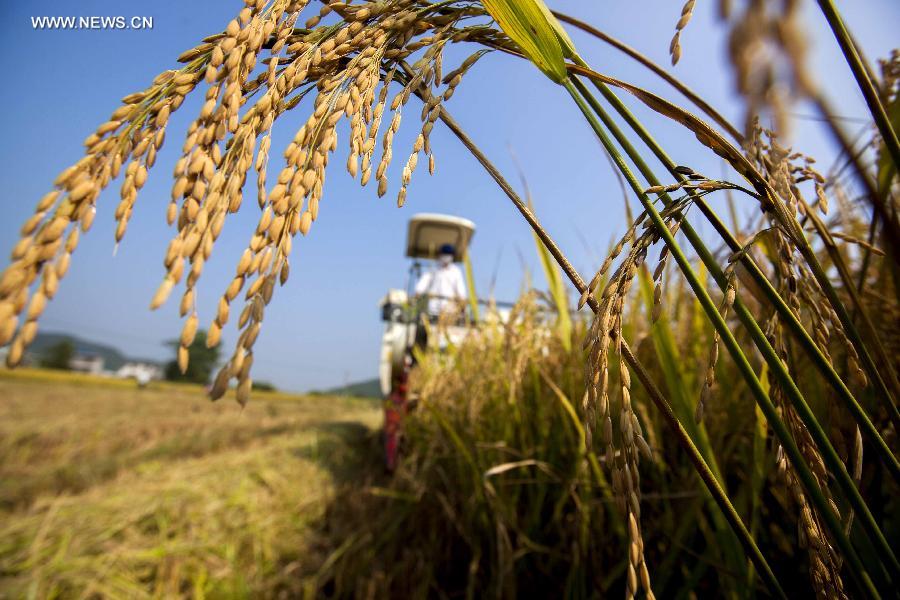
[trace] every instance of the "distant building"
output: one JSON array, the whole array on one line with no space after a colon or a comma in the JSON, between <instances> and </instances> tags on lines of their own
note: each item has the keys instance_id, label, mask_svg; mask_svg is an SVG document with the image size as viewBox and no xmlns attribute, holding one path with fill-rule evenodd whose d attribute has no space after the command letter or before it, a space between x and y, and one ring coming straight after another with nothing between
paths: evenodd
<instances>
[{"instance_id":1,"label":"distant building","mask_svg":"<svg viewBox=\"0 0 900 600\"><path fill-rule=\"evenodd\" d=\"M69 368L73 371L87 373L95 375L102 375L104 370L104 357L97 355L76 354L69 362Z\"/></svg>"},{"instance_id":2,"label":"distant building","mask_svg":"<svg viewBox=\"0 0 900 600\"><path fill-rule=\"evenodd\" d=\"M133 378L140 382L145 382L155 380L163 379L163 369L157 364L142 362L127 362L115 372L115 377L124 379L127 378Z\"/></svg>"}]
</instances>

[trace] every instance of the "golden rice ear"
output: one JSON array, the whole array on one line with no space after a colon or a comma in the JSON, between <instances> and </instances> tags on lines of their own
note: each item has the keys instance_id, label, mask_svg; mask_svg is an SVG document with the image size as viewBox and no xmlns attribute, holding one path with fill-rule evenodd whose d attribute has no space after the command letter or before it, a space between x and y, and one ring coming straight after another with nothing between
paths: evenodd
<instances>
[{"instance_id":1,"label":"golden rice ear","mask_svg":"<svg viewBox=\"0 0 900 600\"><path fill-rule=\"evenodd\" d=\"M694 8L695 0L687 0L683 6L680 18L676 25L676 30L670 43L669 49L671 60L673 66L677 64L681 56L680 35L682 31L687 25L691 19Z\"/></svg>"},{"instance_id":2,"label":"golden rice ear","mask_svg":"<svg viewBox=\"0 0 900 600\"><path fill-rule=\"evenodd\" d=\"M564 56L574 56L574 45L552 16L542 0L483 0L483 5L504 31L523 51L536 66L554 82L561 83L567 79L567 73Z\"/></svg>"}]
</instances>

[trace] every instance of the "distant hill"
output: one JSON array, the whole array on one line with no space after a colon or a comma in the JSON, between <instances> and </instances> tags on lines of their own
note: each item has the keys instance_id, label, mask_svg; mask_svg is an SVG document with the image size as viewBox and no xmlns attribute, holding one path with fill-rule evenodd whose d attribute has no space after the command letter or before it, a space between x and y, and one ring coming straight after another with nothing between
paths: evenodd
<instances>
[{"instance_id":1,"label":"distant hill","mask_svg":"<svg viewBox=\"0 0 900 600\"><path fill-rule=\"evenodd\" d=\"M104 369L113 371L117 370L127 362L139 362L155 364L159 362L127 357L115 347L87 340L68 334L53 332L39 332L30 346L28 352L33 357L39 361L51 347L68 340L73 346L76 354L102 357L104 361Z\"/></svg>"},{"instance_id":2,"label":"distant hill","mask_svg":"<svg viewBox=\"0 0 900 600\"><path fill-rule=\"evenodd\" d=\"M380 383L378 378L366 380L318 392L324 394L350 396L365 398L373 398L378 399L382 398Z\"/></svg>"}]
</instances>

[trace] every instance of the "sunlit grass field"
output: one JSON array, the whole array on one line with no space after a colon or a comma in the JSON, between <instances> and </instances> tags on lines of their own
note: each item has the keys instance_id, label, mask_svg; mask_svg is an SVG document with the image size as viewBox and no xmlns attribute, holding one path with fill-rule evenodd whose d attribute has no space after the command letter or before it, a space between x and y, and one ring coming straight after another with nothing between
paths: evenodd
<instances>
[{"instance_id":1,"label":"sunlit grass field","mask_svg":"<svg viewBox=\"0 0 900 600\"><path fill-rule=\"evenodd\" d=\"M361 461L378 448L372 441L381 418L378 405L360 400L320 396L301 397L259 392L244 410L229 398L210 404L199 387L161 384L138 390L135 384L46 371L0 371L0 597L171 597L298 596L315 585L315 573L330 550L318 537L314 526L340 481L360 476Z\"/></svg>"}]
</instances>

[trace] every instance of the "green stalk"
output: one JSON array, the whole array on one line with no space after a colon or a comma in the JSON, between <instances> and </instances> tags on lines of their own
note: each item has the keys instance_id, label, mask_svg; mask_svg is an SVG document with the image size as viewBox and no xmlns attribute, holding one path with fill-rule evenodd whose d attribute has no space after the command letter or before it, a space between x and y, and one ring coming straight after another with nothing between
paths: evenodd
<instances>
[{"instance_id":1,"label":"green stalk","mask_svg":"<svg viewBox=\"0 0 900 600\"><path fill-rule=\"evenodd\" d=\"M781 224L789 230L793 230L792 238L806 261L810 266L814 275L840 320L850 341L853 345L861 359L868 376L879 388L880 398L889 411L896 411L892 396L846 309L841 302L830 281L819 263L811 247L797 224L792 221L786 221ZM579 74L585 75L595 81L603 81L603 76L585 67L578 65L570 64L569 69Z\"/></svg>"},{"instance_id":2,"label":"green stalk","mask_svg":"<svg viewBox=\"0 0 900 600\"><path fill-rule=\"evenodd\" d=\"M716 480L702 456L684 431L667 401L646 370L631 350L626 341L622 339L622 351L626 362L638 377L653 402L661 411L695 466L708 489L722 509L760 574L774 596L781 598L785 597L767 562L725 493ZM547 248L579 293L587 291L587 285L532 213L494 166L459 126L445 109L441 108L439 118L451 130L482 165L520 212ZM591 295L588 299L588 304L595 313L599 310L599 302Z\"/></svg>"},{"instance_id":3,"label":"green stalk","mask_svg":"<svg viewBox=\"0 0 900 600\"><path fill-rule=\"evenodd\" d=\"M767 428L765 417L759 407L755 405L754 410L753 436L750 485L749 490L750 497L749 502L749 527L751 534L756 534L760 524L761 500L762 488L766 481L765 454L765 449L767 433ZM767 364L763 363L760 375L761 382L768 394L769 385ZM753 574L752 570L748 575L748 585L752 580Z\"/></svg>"},{"instance_id":4,"label":"green stalk","mask_svg":"<svg viewBox=\"0 0 900 600\"><path fill-rule=\"evenodd\" d=\"M861 90L874 120L896 168L900 171L900 142L893 128L860 56L832 0L818 0L819 5L835 36Z\"/></svg>"},{"instance_id":5,"label":"green stalk","mask_svg":"<svg viewBox=\"0 0 900 600\"><path fill-rule=\"evenodd\" d=\"M765 392L751 365L710 297L699 281L688 260L661 217L611 140L572 81L568 79L564 84L601 141L637 194L644 207L673 256L745 379L794 466L800 479L842 550L852 572L863 590L872 597L879 597L875 587L843 530L839 519L828 503L817 482L785 424L777 414L777 410ZM847 490L851 500L858 500L861 515L869 512L859 496ZM776 355L772 368L784 367ZM884 541L876 527L872 537ZM792 381L788 375L784 383L786 388L790 388ZM831 467L837 471L844 467L838 458L838 464ZM883 545L891 552L885 540Z\"/></svg>"},{"instance_id":6,"label":"green stalk","mask_svg":"<svg viewBox=\"0 0 900 600\"><path fill-rule=\"evenodd\" d=\"M745 253L740 259L756 283L764 292L788 327L795 335L811 360L840 397L866 436L873 444L895 479L900 480L900 464L864 410L794 313L749 255ZM596 87L658 158L674 177L683 182L687 178L675 170L676 165L650 134L606 84L595 81ZM700 237L689 223L685 222L681 229L719 284L723 286L724 274L703 244ZM695 202L733 252L739 251L742 247L702 197L694 195ZM614 124L611 131L651 185L662 185L630 143ZM896 427L900 427L900 423L893 418L897 408L888 400L889 411ZM663 202L667 204L671 201L667 195L662 195ZM593 96L587 95L589 102Z\"/></svg>"}]
</instances>

